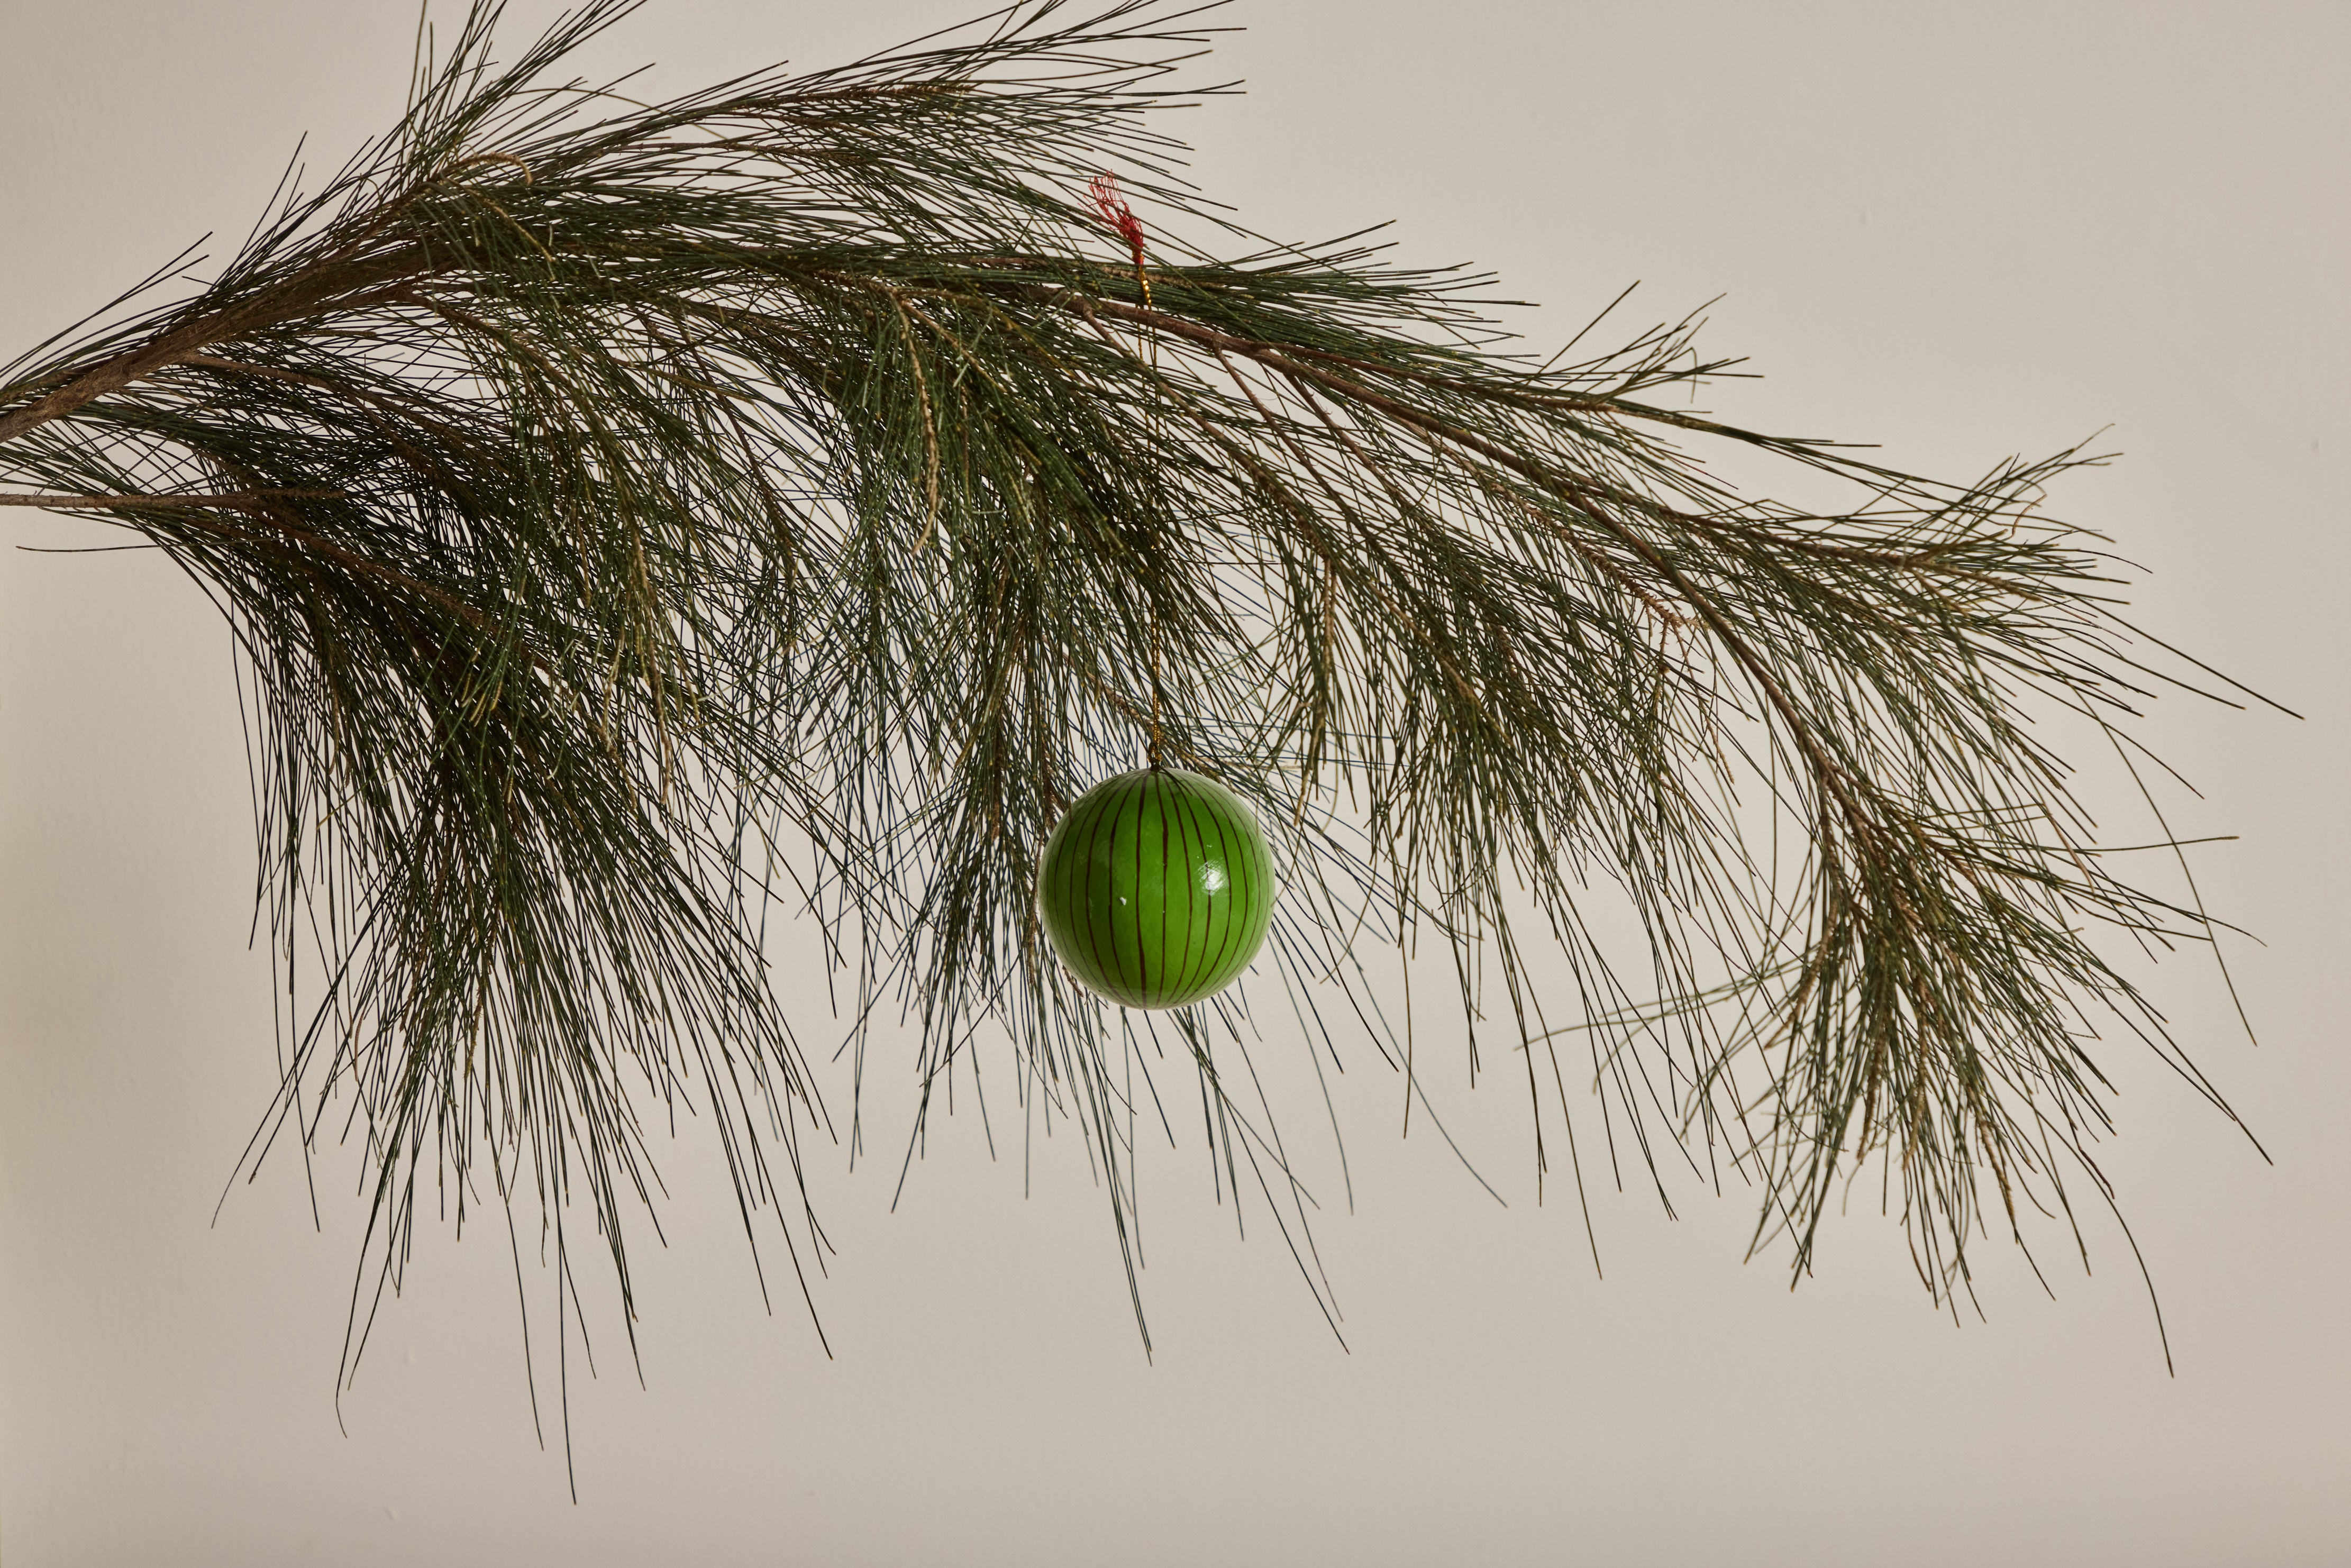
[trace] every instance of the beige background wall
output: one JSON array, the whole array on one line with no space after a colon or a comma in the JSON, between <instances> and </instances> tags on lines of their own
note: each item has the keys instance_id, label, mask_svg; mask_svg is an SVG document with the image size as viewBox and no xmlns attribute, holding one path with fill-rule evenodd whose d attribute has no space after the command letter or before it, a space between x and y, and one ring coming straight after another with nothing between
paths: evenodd
<instances>
[{"instance_id":1,"label":"beige background wall","mask_svg":"<svg viewBox=\"0 0 2351 1568\"><path fill-rule=\"evenodd\" d=\"M1713 400L1739 422L1883 444L1895 463L1954 477L2110 430L2125 458L2053 498L2152 570L2132 595L2144 622L2307 713L2304 724L2164 697L2143 733L2205 792L2168 797L2179 834L2242 833L2194 862L2211 906L2259 935L2227 950L2262 1044L2246 1045L2208 960L2186 954L2151 976L2179 1031L2277 1155L2273 1169L2137 1051L2110 1048L2123 1134L2105 1154L2161 1291L2179 1375L2165 1377L2141 1282L2111 1221L2091 1215L2092 1276L2043 1231L2054 1301L2004 1246L1980 1249L1985 1324L1930 1311L1887 1223L1858 1211L1833 1230L1819 1278L1791 1296L1776 1259L1741 1267L1749 1197L1594 1193L1604 1283L1562 1186L1539 1208L1509 1081L1440 1092L1510 1207L1486 1201L1425 1134L1396 1142L1394 1080L1366 1068L1338 1086L1357 1203L1319 1227L1353 1350L1332 1343L1274 1236L1212 1205L1196 1132L1144 1165L1155 1365L1137 1348L1105 1217L1072 1141L991 1165L968 1118L952 1124L891 1215L896 1113L876 1165L817 1184L841 1254L818 1293L837 1360L789 1304L768 1319L698 1142L670 1156L669 1250L642 1248L643 1389L605 1315L595 1381L571 1370L580 1506L532 1437L507 1260L495 1232L431 1236L337 1421L332 1382L362 1209L350 1152L321 1161L314 1232L299 1159L279 1158L207 1220L273 1080L266 966L244 946L252 877L245 766L225 633L200 595L146 556L0 556L0 1550L8 1564L899 1563L2335 1563L2351 1559L2345 1296L2351 1079L2345 1046L2346 549L2347 7L2342 4L1583 5L1249 0L1212 68L1250 93L1186 115L1203 182L1261 227L1311 238L1392 216L1406 258L1494 266L1547 350L1635 277L1634 327L1723 293L1704 341L1767 373ZM0 0L0 351L47 335L206 230L242 234L301 131L324 167L397 112L414 11L404 0ZM842 5L657 0L599 58L663 63L649 89L681 89L780 56L822 64L958 17L970 0ZM5 544L112 543L87 524L17 513ZM517 40L554 7L516 0ZM2142 826L2113 796L2118 840Z\"/></svg>"}]
</instances>

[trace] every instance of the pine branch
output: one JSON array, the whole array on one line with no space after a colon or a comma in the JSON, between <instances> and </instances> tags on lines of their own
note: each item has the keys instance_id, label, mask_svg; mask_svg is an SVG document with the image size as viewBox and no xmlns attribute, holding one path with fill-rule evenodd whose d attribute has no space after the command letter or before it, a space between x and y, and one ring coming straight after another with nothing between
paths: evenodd
<instances>
[{"instance_id":1,"label":"pine branch","mask_svg":"<svg viewBox=\"0 0 2351 1568\"><path fill-rule=\"evenodd\" d=\"M2078 450L1949 486L1642 401L1721 374L1680 323L1571 366L1531 361L1479 313L1480 277L1395 269L1351 241L1299 248L1248 235L1187 188L1149 117L1207 35L1195 11L1135 0L1086 16L1027 4L927 45L808 77L765 72L649 109L551 78L567 55L632 6L594 0L502 68L490 55L496 5L475 5L446 61L421 63L409 114L312 196L287 194L230 263L188 298L94 324L0 372L0 500L93 515L163 549L225 606L257 695L263 891L280 963L323 980L255 1158L287 1126L313 1140L342 1092L374 1161L378 1288L399 1281L425 1166L454 1173L461 1204L536 1191L561 1250L564 1199L584 1190L628 1301L622 1209L653 1191L639 1107L695 1099L712 1113L744 1210L799 1211L785 1238L796 1272L828 1245L799 1186L802 1134L847 1135L822 1105L760 951L771 903L804 910L849 996L858 1068L892 998L916 1024L921 1112L989 1030L1009 1037L1023 1104L1075 1119L1100 1160L1124 1247L1144 1050L1050 961L1032 914L1036 854L1070 800L1148 749L1256 802L1285 869L1271 967L1328 1051L1324 1012L1355 1019L1414 1093L1410 1015L1398 1033L1361 953L1431 930L1451 947L1475 1063L1485 974L1499 977L1537 1128L1582 1103L1559 1042L1589 1041L1590 1087L1643 1151L1719 1152L1765 1191L1757 1245L1782 1235L1801 1276L1837 1177L1879 1156L1929 1292L1963 1287L1969 1235L2085 1173L2107 1113L2087 1047L2103 1009L2228 1109L2085 933L2095 923L2156 945L2206 939L2209 923L2116 879L2030 716L2058 710L2119 735L2149 673L2094 541L2038 510ZM1237 1099L1220 1064L1247 1051L1247 1011L1230 998L1169 1018L1197 1071L1220 1183L1248 1166L1320 1295L1304 1194L1270 1113ZM1737 443L1854 486L1854 507L1832 514L1731 495L1677 441ZM1532 915L1570 977L1576 1023L1553 1024L1517 925ZM1648 975L1620 977L1598 913L1613 897L1638 920ZM1114 167L1148 217L1088 194Z\"/></svg>"}]
</instances>

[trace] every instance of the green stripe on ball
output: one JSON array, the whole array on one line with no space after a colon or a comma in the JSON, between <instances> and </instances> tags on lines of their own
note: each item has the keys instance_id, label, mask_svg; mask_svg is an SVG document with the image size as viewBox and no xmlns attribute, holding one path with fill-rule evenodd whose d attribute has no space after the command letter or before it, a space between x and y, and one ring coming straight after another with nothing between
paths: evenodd
<instances>
[{"instance_id":1,"label":"green stripe on ball","mask_svg":"<svg viewBox=\"0 0 2351 1568\"><path fill-rule=\"evenodd\" d=\"M1050 837L1040 860L1037 904L1049 937L1068 970L1089 989L1127 1007L1157 1010L1197 1002L1223 989L1250 963L1265 938L1276 888L1267 845L1248 805L1211 779L1182 769L1158 768L1126 773L1098 785L1075 802Z\"/></svg>"}]
</instances>

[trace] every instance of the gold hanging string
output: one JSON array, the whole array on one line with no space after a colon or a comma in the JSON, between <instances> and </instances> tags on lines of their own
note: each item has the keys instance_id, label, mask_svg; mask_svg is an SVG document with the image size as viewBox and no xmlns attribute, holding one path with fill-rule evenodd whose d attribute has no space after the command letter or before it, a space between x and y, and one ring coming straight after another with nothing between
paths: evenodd
<instances>
[{"instance_id":1,"label":"gold hanging string","mask_svg":"<svg viewBox=\"0 0 2351 1568\"><path fill-rule=\"evenodd\" d=\"M1118 193L1114 175L1105 171L1094 177L1088 187L1099 215L1128 246L1144 311L1154 309L1146 260L1144 230L1129 204ZM1150 718L1148 735L1148 765L1155 771L1162 768L1162 636L1155 596L1147 596L1147 612L1150 618ZM1145 345L1155 389L1158 382L1157 335L1147 322L1139 325L1139 333ZM1164 543L1155 527L1152 536L1162 572L1165 570ZM1155 390L1155 433L1156 427Z\"/></svg>"}]
</instances>

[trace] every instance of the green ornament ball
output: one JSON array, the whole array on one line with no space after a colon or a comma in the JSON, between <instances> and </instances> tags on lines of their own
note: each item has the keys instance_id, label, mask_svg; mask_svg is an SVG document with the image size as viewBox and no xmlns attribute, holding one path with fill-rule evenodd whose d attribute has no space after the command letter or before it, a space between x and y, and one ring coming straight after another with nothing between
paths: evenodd
<instances>
[{"instance_id":1,"label":"green ornament ball","mask_svg":"<svg viewBox=\"0 0 2351 1568\"><path fill-rule=\"evenodd\" d=\"M1187 770L1162 768L1125 773L1099 784L1076 801L1051 833L1040 859L1037 906L1052 946L1071 975L1091 990L1126 1007L1158 1010L1196 1002L1221 991L1251 962L1264 940L1277 888L1266 843L1250 808L1220 783Z\"/></svg>"}]
</instances>

